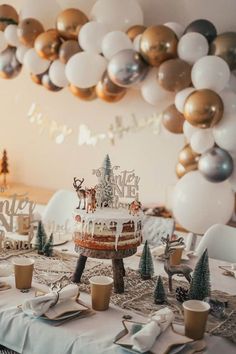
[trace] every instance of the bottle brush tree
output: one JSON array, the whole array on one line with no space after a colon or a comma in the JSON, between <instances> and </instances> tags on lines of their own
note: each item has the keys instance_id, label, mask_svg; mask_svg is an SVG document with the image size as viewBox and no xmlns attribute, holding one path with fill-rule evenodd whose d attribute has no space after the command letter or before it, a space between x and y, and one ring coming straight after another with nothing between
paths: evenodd
<instances>
[{"instance_id":1,"label":"bottle brush tree","mask_svg":"<svg viewBox=\"0 0 236 354\"><path fill-rule=\"evenodd\" d=\"M153 276L154 272L154 269L152 257L149 246L147 241L146 239L144 246L140 260L139 265L139 271L143 280L145 280L149 279Z\"/></svg>"},{"instance_id":2,"label":"bottle brush tree","mask_svg":"<svg viewBox=\"0 0 236 354\"><path fill-rule=\"evenodd\" d=\"M210 282L210 276L209 265L208 254L207 249L206 249L199 259L195 267L193 274L192 280L190 284L189 297L189 299L203 300L205 298L210 296L211 289Z\"/></svg>"}]
</instances>

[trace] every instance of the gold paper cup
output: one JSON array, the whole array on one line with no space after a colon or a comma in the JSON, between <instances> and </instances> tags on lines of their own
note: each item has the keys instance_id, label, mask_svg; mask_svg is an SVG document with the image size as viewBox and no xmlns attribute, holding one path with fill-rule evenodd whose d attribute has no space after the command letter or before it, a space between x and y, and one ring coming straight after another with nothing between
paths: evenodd
<instances>
[{"instance_id":1,"label":"gold paper cup","mask_svg":"<svg viewBox=\"0 0 236 354\"><path fill-rule=\"evenodd\" d=\"M195 300L188 300L183 303L184 315L185 331L185 335L190 338L197 340L202 339L204 336L207 321L208 315L210 309L210 305L207 303L203 301Z\"/></svg>"},{"instance_id":2,"label":"gold paper cup","mask_svg":"<svg viewBox=\"0 0 236 354\"><path fill-rule=\"evenodd\" d=\"M89 281L91 285L92 309L99 311L103 311L108 309L110 300L111 292L113 283L113 279L109 277L105 276L95 276L91 278L90 277Z\"/></svg>"},{"instance_id":3,"label":"gold paper cup","mask_svg":"<svg viewBox=\"0 0 236 354\"><path fill-rule=\"evenodd\" d=\"M14 260L13 261L15 277L15 285L17 289L30 289L31 287L33 274L34 264L34 260L29 258L18 258Z\"/></svg>"}]
</instances>

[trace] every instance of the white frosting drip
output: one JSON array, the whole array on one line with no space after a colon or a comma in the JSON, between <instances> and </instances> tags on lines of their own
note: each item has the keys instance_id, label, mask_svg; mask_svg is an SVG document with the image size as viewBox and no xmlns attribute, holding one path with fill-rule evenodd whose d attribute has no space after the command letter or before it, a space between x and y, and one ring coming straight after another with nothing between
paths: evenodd
<instances>
[{"instance_id":1,"label":"white frosting drip","mask_svg":"<svg viewBox=\"0 0 236 354\"><path fill-rule=\"evenodd\" d=\"M138 228L138 224L142 221L143 215L142 211L135 215L130 215L128 210L124 209L119 209L105 208L103 209L98 209L93 213L88 213L84 210L76 210L77 215L79 215L81 219L82 229L82 233L89 233L90 225L92 223L92 236L94 235L95 229L95 225L100 224L103 231L106 227L109 231L112 227L116 226L115 237L116 241L115 242L115 248L117 251L119 239L122 233L124 223L125 224L131 222L134 224L134 231L135 237L139 237L137 232Z\"/></svg>"}]
</instances>

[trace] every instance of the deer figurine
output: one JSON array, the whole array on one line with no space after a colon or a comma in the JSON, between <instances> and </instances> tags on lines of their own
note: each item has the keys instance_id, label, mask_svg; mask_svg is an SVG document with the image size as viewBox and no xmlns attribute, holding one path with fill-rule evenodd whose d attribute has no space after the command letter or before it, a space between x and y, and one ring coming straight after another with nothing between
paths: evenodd
<instances>
[{"instance_id":1,"label":"deer figurine","mask_svg":"<svg viewBox=\"0 0 236 354\"><path fill-rule=\"evenodd\" d=\"M171 265L170 262L170 255L175 251L175 247L184 244L183 239L182 237L176 239L170 240L169 236L168 234L166 238L162 238L162 243L166 244L165 245L165 249L164 256L165 260L164 265L164 269L168 276L169 290L171 293L173 289L172 284L172 279L173 275L178 275L182 274L190 284L192 278L191 276L191 272L193 271L189 266L184 264L176 265Z\"/></svg>"},{"instance_id":2,"label":"deer figurine","mask_svg":"<svg viewBox=\"0 0 236 354\"><path fill-rule=\"evenodd\" d=\"M96 209L96 189L94 188L87 189L86 187L85 192L86 200L85 198L86 204L86 212L88 213L90 210L93 214Z\"/></svg>"},{"instance_id":3,"label":"deer figurine","mask_svg":"<svg viewBox=\"0 0 236 354\"><path fill-rule=\"evenodd\" d=\"M130 203L128 209L129 207L129 214L132 214L134 217L134 215L138 215L138 214L141 209L141 202L140 202L136 199Z\"/></svg>"},{"instance_id":4,"label":"deer figurine","mask_svg":"<svg viewBox=\"0 0 236 354\"><path fill-rule=\"evenodd\" d=\"M82 178L82 180L77 179L79 178L74 177L74 179L73 186L76 191L77 195L79 199L79 204L77 208L78 209L80 209L81 205L81 201L83 201L83 209L85 209L85 204L86 194L85 189L83 189L81 188L84 181L84 178ZM79 185L78 183L79 181Z\"/></svg>"}]
</instances>

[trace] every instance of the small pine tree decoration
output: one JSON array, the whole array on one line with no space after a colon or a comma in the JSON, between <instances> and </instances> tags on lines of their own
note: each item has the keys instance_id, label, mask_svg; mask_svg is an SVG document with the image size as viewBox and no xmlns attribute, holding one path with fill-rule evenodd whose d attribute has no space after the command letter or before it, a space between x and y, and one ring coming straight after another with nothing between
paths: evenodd
<instances>
[{"instance_id":1,"label":"small pine tree decoration","mask_svg":"<svg viewBox=\"0 0 236 354\"><path fill-rule=\"evenodd\" d=\"M166 296L164 287L163 283L162 278L163 277L159 276L157 282L154 293L154 303L157 304L163 304L166 300Z\"/></svg>"},{"instance_id":2,"label":"small pine tree decoration","mask_svg":"<svg viewBox=\"0 0 236 354\"><path fill-rule=\"evenodd\" d=\"M112 184L112 168L110 158L108 154L105 157L103 164L103 174L101 180L102 192L101 201L103 206L108 206L112 204L114 195Z\"/></svg>"},{"instance_id":3,"label":"small pine tree decoration","mask_svg":"<svg viewBox=\"0 0 236 354\"><path fill-rule=\"evenodd\" d=\"M210 296L210 277L209 266L208 255L207 248L199 259L194 270L192 280L190 284L189 297L189 299L203 300L205 298Z\"/></svg>"},{"instance_id":4,"label":"small pine tree decoration","mask_svg":"<svg viewBox=\"0 0 236 354\"><path fill-rule=\"evenodd\" d=\"M39 221L37 230L36 239L36 243L35 247L38 251L39 254L43 254L43 250L45 243L46 245L47 240L47 236L45 231L44 228L42 221Z\"/></svg>"},{"instance_id":5,"label":"small pine tree decoration","mask_svg":"<svg viewBox=\"0 0 236 354\"><path fill-rule=\"evenodd\" d=\"M7 187L7 184L6 175L9 174L9 169L8 158L6 150L3 151L3 156L2 158L0 174L3 174L3 186L6 187Z\"/></svg>"},{"instance_id":6,"label":"small pine tree decoration","mask_svg":"<svg viewBox=\"0 0 236 354\"><path fill-rule=\"evenodd\" d=\"M43 248L43 254L48 257L51 257L53 254L53 233L52 233L49 238L47 242L45 244Z\"/></svg>"},{"instance_id":7,"label":"small pine tree decoration","mask_svg":"<svg viewBox=\"0 0 236 354\"><path fill-rule=\"evenodd\" d=\"M149 246L147 241L146 239L144 246L140 260L139 265L139 271L143 280L146 280L151 278L154 273L154 270L152 257Z\"/></svg>"}]
</instances>

